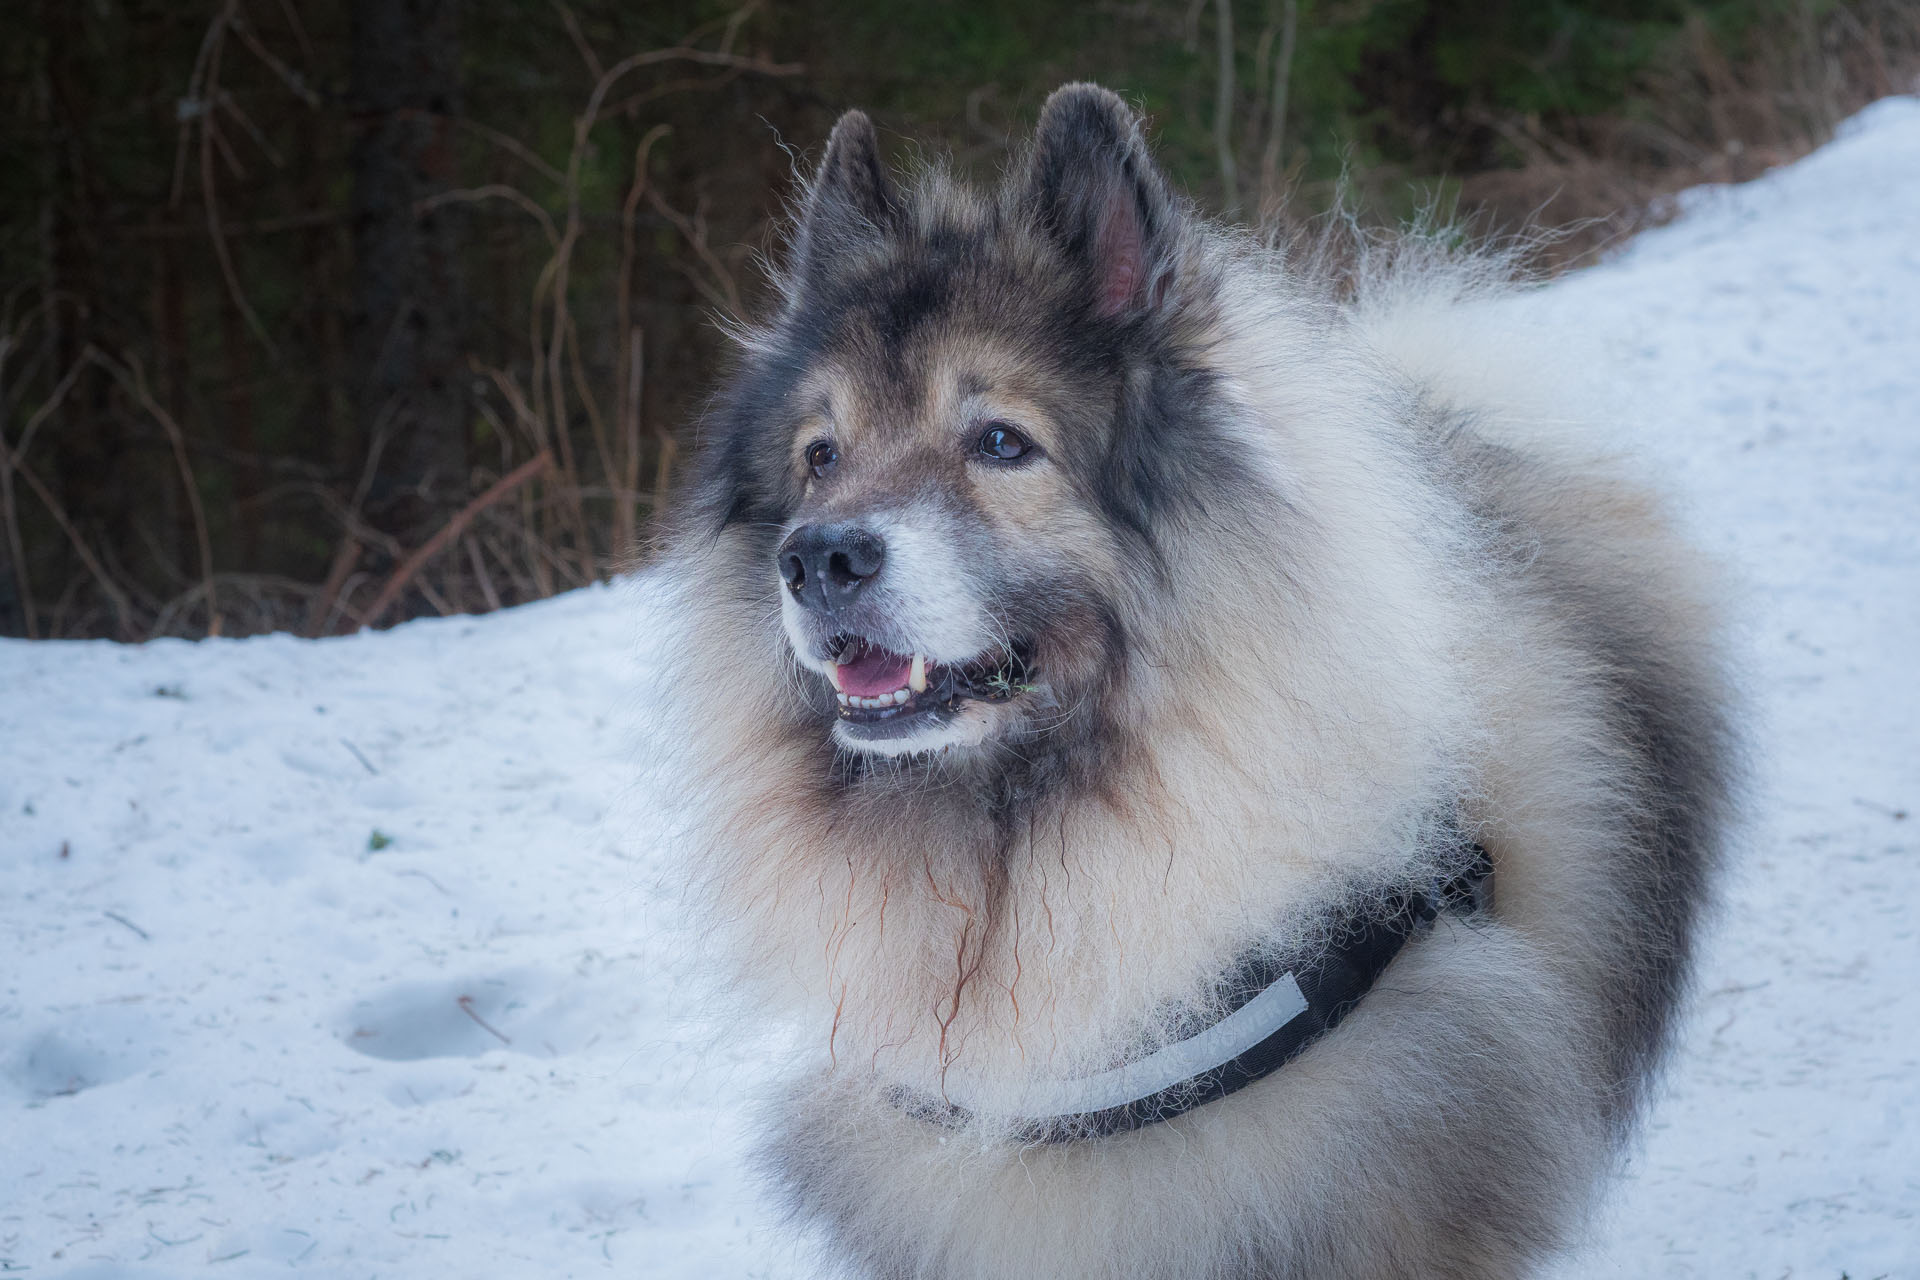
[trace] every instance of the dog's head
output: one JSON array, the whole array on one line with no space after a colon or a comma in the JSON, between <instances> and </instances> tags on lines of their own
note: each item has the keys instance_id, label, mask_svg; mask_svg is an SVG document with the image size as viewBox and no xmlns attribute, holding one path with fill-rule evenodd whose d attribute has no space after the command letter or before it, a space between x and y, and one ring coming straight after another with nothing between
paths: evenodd
<instances>
[{"instance_id":1,"label":"dog's head","mask_svg":"<svg viewBox=\"0 0 1920 1280\"><path fill-rule=\"evenodd\" d=\"M1232 453L1207 422L1213 382L1189 353L1204 304L1188 260L1189 218L1148 156L1136 117L1110 92L1083 84L1058 91L1046 104L1031 151L990 200L932 175L903 190L886 173L869 119L855 111L840 119L802 205L786 267L780 315L749 337L742 366L706 424L694 502L711 528L735 532L768 605L775 603L807 704L837 748L867 757L966 759L1031 758L1086 732L1126 670L1129 626L1142 598L1169 587L1163 532L1237 484Z\"/></svg>"}]
</instances>

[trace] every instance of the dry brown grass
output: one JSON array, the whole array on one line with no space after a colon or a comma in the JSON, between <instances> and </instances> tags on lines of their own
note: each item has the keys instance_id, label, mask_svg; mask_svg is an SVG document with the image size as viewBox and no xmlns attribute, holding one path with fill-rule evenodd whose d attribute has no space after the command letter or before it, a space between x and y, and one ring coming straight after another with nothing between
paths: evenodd
<instances>
[{"instance_id":1,"label":"dry brown grass","mask_svg":"<svg viewBox=\"0 0 1920 1280\"><path fill-rule=\"evenodd\" d=\"M391 622L414 612L485 612L600 580L626 566L676 477L675 424L645 420L641 381L648 336L634 319L647 282L636 278L636 216L644 210L675 244L672 265L717 312L738 314L746 286L734 248L717 250L702 203L649 181L650 159L670 142L664 125L642 133L618 210L582 211L581 170L596 124L667 94L711 87L739 75L790 77L801 68L732 51L750 4L676 44L604 64L560 4L592 84L563 155L542 156L523 141L486 129L487 142L513 157L528 186L499 181L447 192L434 202L494 205L538 228L547 255L525 300L524 333L510 359L472 365L492 457L469 478L476 499L416 545L403 545L362 517L382 449L377 433L355 486L289 470L239 505L307 501L324 510L334 551L321 581L217 570L195 468L215 446L189 438L169 410L164 363L102 339L57 362L38 357L74 298L0 299L0 553L28 636L190 636L288 630L314 636ZM1552 271L1579 264L1673 213L1675 192L1701 183L1748 181L1819 146L1846 116L1886 94L1920 91L1920 5L1910 0L1855 0L1816 9L1810 2L1764 46L1730 55L1700 22L1639 88L1630 113L1559 121L1487 113L1468 122L1498 138L1517 163L1460 179L1442 210L1477 232L1535 245L1533 265ZM159 584L120 563L132 554L70 511L46 456L66 402L86 399L127 440L151 440L166 452L160 475L182 515L179 552L146 547L168 576ZM222 219L212 174L220 142L209 115L181 120L169 208L198 182L220 278L247 333L259 325L227 246L252 224ZM1296 7L1287 3L1261 39L1260 164L1245 166L1248 203L1270 208L1286 182L1282 152ZM575 264L586 253L616 265L608 323L580 321ZM209 29L188 97L217 92L223 35L251 40L234 4L223 4ZM1384 169L1350 179L1359 207L1395 208L1410 175ZM63 581L30 581L26 571L35 531L73 567ZM632 74L648 66L688 73L629 94ZM1326 206L1331 192L1303 190L1299 204ZM33 406L20 427L5 420L12 404ZM970 129L995 136L968 102Z\"/></svg>"},{"instance_id":2,"label":"dry brown grass","mask_svg":"<svg viewBox=\"0 0 1920 1280\"><path fill-rule=\"evenodd\" d=\"M489 139L552 185L538 191L503 181L446 192L420 205L497 203L515 208L537 226L549 252L526 300L524 347L504 364L471 363L476 383L489 390L473 403L499 456L470 477L473 499L417 544L407 547L363 517L385 441L378 430L351 494L315 478L284 481L253 497L255 503L308 500L325 510L339 531L327 573L318 583L273 574L217 572L192 444L151 388L138 356L89 343L51 385L21 429L0 431L0 563L30 638L107 635L124 641L288 630L315 637L390 622L418 613L481 613L606 579L630 565L648 518L666 498L676 458L675 435L665 424L642 421L643 334L635 320L636 212L643 202L680 236L680 265L709 303L722 312L740 311L740 282L710 244L704 209L681 210L648 181L650 155L668 131L661 125L642 135L618 221L583 209L582 172L596 124L664 95L709 87L740 75L792 77L800 66L732 51L740 25L757 5L750 1L719 27L717 48L681 43L602 63L565 4L555 4L592 76L592 88L575 120L565 156L549 158L511 137L488 131ZM35 444L57 428L60 410L84 388L105 405L123 439L159 432L168 445L190 520L198 563L187 573L156 547L153 558L173 575L172 594L157 594L117 561L112 541L70 514L56 481L37 470ZM273 350L226 246L233 229L221 221L210 159L221 143L208 117L182 120L171 203L179 204L198 136L206 231L234 305L247 327ZM0 428L8 402L27 394L37 339L79 302L58 298L22 309L20 292L0 302ZM573 264L588 247L616 261L614 333L583 333L574 310ZM32 578L28 515L43 516L64 541L76 570L53 590ZM230 0L211 18L189 95L216 95L225 36L249 35ZM690 68L706 77L676 79L616 101L612 95L645 68ZM612 379L591 374L582 341L612 342Z\"/></svg>"},{"instance_id":3,"label":"dry brown grass","mask_svg":"<svg viewBox=\"0 0 1920 1280\"><path fill-rule=\"evenodd\" d=\"M1647 77L1631 114L1577 120L1551 128L1532 118L1484 116L1479 122L1496 131L1525 163L1466 177L1459 186L1458 209L1468 220L1497 234L1546 228L1540 265L1553 270L1585 263L1640 229L1673 217L1675 193L1699 184L1744 182L1797 159L1826 141L1840 122L1872 101L1897 93L1920 92L1920 7L1907 0L1858 0L1818 14L1805 4L1792 31L1739 59L1728 56L1697 17L1689 26L1685 48Z\"/></svg>"}]
</instances>

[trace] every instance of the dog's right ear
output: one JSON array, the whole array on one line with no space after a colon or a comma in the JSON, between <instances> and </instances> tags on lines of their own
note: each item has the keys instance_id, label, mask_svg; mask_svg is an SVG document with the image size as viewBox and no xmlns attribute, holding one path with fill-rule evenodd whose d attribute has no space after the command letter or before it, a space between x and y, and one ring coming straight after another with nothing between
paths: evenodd
<instances>
[{"instance_id":1,"label":"dog's right ear","mask_svg":"<svg viewBox=\"0 0 1920 1280\"><path fill-rule=\"evenodd\" d=\"M850 109L839 118L831 133L824 157L809 183L792 242L788 272L796 281L805 282L840 254L865 248L885 237L901 217L902 202L881 161L874 125L862 111Z\"/></svg>"},{"instance_id":2,"label":"dog's right ear","mask_svg":"<svg viewBox=\"0 0 1920 1280\"><path fill-rule=\"evenodd\" d=\"M1015 177L1015 199L1020 215L1052 237L1070 256L1085 265L1094 313L1109 318L1129 318L1161 306L1171 278L1178 209L1166 181L1147 150L1138 118L1119 96L1097 85L1077 82L1054 91L1043 106L1025 171Z\"/></svg>"}]
</instances>

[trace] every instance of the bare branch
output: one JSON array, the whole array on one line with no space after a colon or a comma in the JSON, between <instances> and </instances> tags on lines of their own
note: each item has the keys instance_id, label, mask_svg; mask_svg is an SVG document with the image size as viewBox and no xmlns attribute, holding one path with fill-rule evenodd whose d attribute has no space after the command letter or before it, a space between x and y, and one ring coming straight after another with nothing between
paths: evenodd
<instances>
[{"instance_id":1,"label":"bare branch","mask_svg":"<svg viewBox=\"0 0 1920 1280\"><path fill-rule=\"evenodd\" d=\"M221 225L212 159L213 148L217 133L211 108L204 106L199 115L201 137L200 174L208 233L225 282L238 310L272 360L278 364L279 350L246 297L238 277ZM219 93L218 78L224 44L224 31L235 11L235 0L229 0L214 28L210 30L211 46L202 80L200 99L203 104L215 102Z\"/></svg>"},{"instance_id":2,"label":"bare branch","mask_svg":"<svg viewBox=\"0 0 1920 1280\"><path fill-rule=\"evenodd\" d=\"M676 227L719 284L717 290L692 273L686 273L696 286L731 317L737 317L742 311L739 293L731 273L708 246L704 214L699 208L691 218L672 207L657 191L649 190L646 194L650 204Z\"/></svg>"},{"instance_id":3,"label":"bare branch","mask_svg":"<svg viewBox=\"0 0 1920 1280\"><path fill-rule=\"evenodd\" d=\"M32 469L13 452L4 441L0 439L0 467L20 475L26 482L66 535L78 556L97 582L113 607L123 638L134 638L130 600L85 541L56 497Z\"/></svg>"},{"instance_id":4,"label":"bare branch","mask_svg":"<svg viewBox=\"0 0 1920 1280\"><path fill-rule=\"evenodd\" d=\"M1231 138L1234 102L1236 97L1233 20L1230 0L1215 0L1216 13L1217 79L1214 130L1214 138L1224 191L1223 211L1230 216L1238 211L1239 199L1236 163Z\"/></svg>"},{"instance_id":5,"label":"bare branch","mask_svg":"<svg viewBox=\"0 0 1920 1280\"><path fill-rule=\"evenodd\" d=\"M602 118L630 115L640 107L650 102L684 92L711 92L723 88L737 80L744 72L744 68L734 67L714 75L681 77L652 86L602 108Z\"/></svg>"},{"instance_id":6,"label":"bare branch","mask_svg":"<svg viewBox=\"0 0 1920 1280\"><path fill-rule=\"evenodd\" d=\"M301 49L303 58L310 64L314 61L314 50L297 8L290 0L280 0L280 7Z\"/></svg>"},{"instance_id":7,"label":"bare branch","mask_svg":"<svg viewBox=\"0 0 1920 1280\"><path fill-rule=\"evenodd\" d=\"M57 409L64 400L87 362L83 354L67 372L56 385L48 397L28 420L14 448L17 456L24 457L31 445L34 436L39 428Z\"/></svg>"},{"instance_id":8,"label":"bare branch","mask_svg":"<svg viewBox=\"0 0 1920 1280\"><path fill-rule=\"evenodd\" d=\"M558 248L560 241L560 234L551 217L543 207L515 187L508 184L495 183L478 187L448 190L415 203L414 210L417 215L449 203L475 203L491 199L504 199L516 205L538 221L550 245Z\"/></svg>"},{"instance_id":9,"label":"bare branch","mask_svg":"<svg viewBox=\"0 0 1920 1280\"><path fill-rule=\"evenodd\" d=\"M553 465L553 454L543 451L496 482L454 516L395 569L365 614L367 625L375 624L427 562L452 541L461 537L477 515Z\"/></svg>"},{"instance_id":10,"label":"bare branch","mask_svg":"<svg viewBox=\"0 0 1920 1280\"><path fill-rule=\"evenodd\" d=\"M558 12L570 37L592 76L597 80L605 75L605 69L583 32L571 8L561 0L552 0L553 6Z\"/></svg>"},{"instance_id":11,"label":"bare branch","mask_svg":"<svg viewBox=\"0 0 1920 1280\"><path fill-rule=\"evenodd\" d=\"M476 538L469 536L463 539L463 543L480 589L490 611L497 611L504 606L486 567L483 554Z\"/></svg>"},{"instance_id":12,"label":"bare branch","mask_svg":"<svg viewBox=\"0 0 1920 1280\"><path fill-rule=\"evenodd\" d=\"M557 183L565 181L563 173L518 140L507 134L463 115L449 116L455 125L487 139L530 166L543 176Z\"/></svg>"},{"instance_id":13,"label":"bare branch","mask_svg":"<svg viewBox=\"0 0 1920 1280\"><path fill-rule=\"evenodd\" d=\"M636 250L635 220L640 199L647 189L651 150L671 127L660 123L647 132L636 147L633 178L622 208L622 249L616 277L616 323L619 330L616 349L616 384L623 393L618 434L624 456L620 474L629 492L637 487L639 460L640 387L643 375L641 333L633 326L631 301ZM632 545L636 522L633 502L625 501L616 505L615 536L622 546Z\"/></svg>"},{"instance_id":14,"label":"bare branch","mask_svg":"<svg viewBox=\"0 0 1920 1280\"><path fill-rule=\"evenodd\" d=\"M150 392L139 360L130 357L127 366L120 365L97 348L89 345L82 356L108 372L132 395L162 427L170 441L193 517L209 614L209 635L218 636L221 632L221 620L214 578L210 535L205 513L188 455L184 432Z\"/></svg>"},{"instance_id":15,"label":"bare branch","mask_svg":"<svg viewBox=\"0 0 1920 1280\"><path fill-rule=\"evenodd\" d=\"M207 66L236 8L234 0L228 0L210 23L204 35L183 96L177 103L176 114L180 124L176 146L176 161L169 196L169 207L177 208L184 194L188 144L194 120L207 113L203 92Z\"/></svg>"},{"instance_id":16,"label":"bare branch","mask_svg":"<svg viewBox=\"0 0 1920 1280\"><path fill-rule=\"evenodd\" d=\"M266 136L241 109L231 93L221 90L217 105L226 110L254 141L256 145L276 168L285 168L285 163L278 150L274 148Z\"/></svg>"},{"instance_id":17,"label":"bare branch","mask_svg":"<svg viewBox=\"0 0 1920 1280\"><path fill-rule=\"evenodd\" d=\"M330 627L335 611L335 605L347 580L359 562L363 549L359 539L349 534L342 538L330 565L328 573L318 595L310 601L304 631L309 638L316 638L325 634Z\"/></svg>"},{"instance_id":18,"label":"bare branch","mask_svg":"<svg viewBox=\"0 0 1920 1280\"><path fill-rule=\"evenodd\" d=\"M244 17L236 10L231 13L229 24L232 29L255 55L273 71L291 91L311 108L318 109L323 105L318 93L305 83L304 78L271 52L258 37ZM296 23L296 33L304 34Z\"/></svg>"},{"instance_id":19,"label":"bare branch","mask_svg":"<svg viewBox=\"0 0 1920 1280\"><path fill-rule=\"evenodd\" d=\"M1269 119L1261 167L1261 212L1263 217L1273 212L1279 196L1278 186L1283 154L1292 64L1296 43L1298 19L1298 0L1285 0L1279 50L1275 55L1269 87Z\"/></svg>"},{"instance_id":20,"label":"bare branch","mask_svg":"<svg viewBox=\"0 0 1920 1280\"><path fill-rule=\"evenodd\" d=\"M728 17L717 51L723 54L730 53L740 30L744 23L760 6L760 0L749 0Z\"/></svg>"}]
</instances>

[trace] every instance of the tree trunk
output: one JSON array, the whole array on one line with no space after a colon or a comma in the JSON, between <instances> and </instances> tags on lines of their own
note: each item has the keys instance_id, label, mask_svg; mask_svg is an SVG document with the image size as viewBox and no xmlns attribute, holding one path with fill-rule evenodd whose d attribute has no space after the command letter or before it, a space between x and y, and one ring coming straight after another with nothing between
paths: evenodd
<instances>
[{"instance_id":1,"label":"tree trunk","mask_svg":"<svg viewBox=\"0 0 1920 1280\"><path fill-rule=\"evenodd\" d=\"M382 451L366 514L372 524L415 546L465 502L469 473L469 418L463 366L464 298L459 267L458 214L454 207L420 208L454 181L454 121L460 111L459 0L352 0L353 94L356 130L353 157L354 302L350 322L354 410L365 447Z\"/></svg>"}]
</instances>

